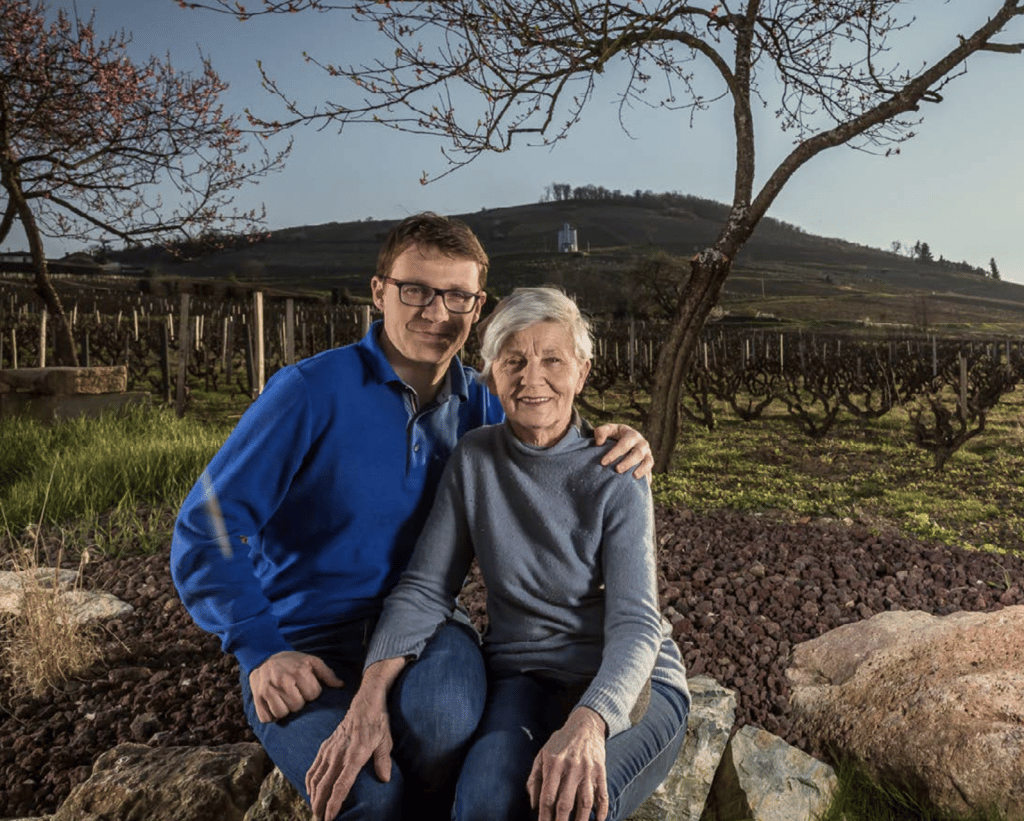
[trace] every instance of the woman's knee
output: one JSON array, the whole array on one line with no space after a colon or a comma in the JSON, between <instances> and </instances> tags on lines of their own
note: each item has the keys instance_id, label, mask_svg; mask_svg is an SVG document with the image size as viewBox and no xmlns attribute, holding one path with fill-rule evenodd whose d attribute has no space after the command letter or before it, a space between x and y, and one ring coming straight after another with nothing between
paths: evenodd
<instances>
[{"instance_id":1,"label":"woman's knee","mask_svg":"<svg viewBox=\"0 0 1024 821\"><path fill-rule=\"evenodd\" d=\"M382 782L369 766L364 767L357 778L338 816L338 821L375 821L379 819L386 821L399 821L402 817L402 805L404 789L404 779L400 768L392 761L390 781Z\"/></svg>"},{"instance_id":2,"label":"woman's knee","mask_svg":"<svg viewBox=\"0 0 1024 821\"><path fill-rule=\"evenodd\" d=\"M400 730L406 730L441 749L465 745L477 727L486 702L487 680L483 659L476 639L466 627L450 623L440 629L431 640L421 655L397 681L390 700L391 715Z\"/></svg>"}]
</instances>

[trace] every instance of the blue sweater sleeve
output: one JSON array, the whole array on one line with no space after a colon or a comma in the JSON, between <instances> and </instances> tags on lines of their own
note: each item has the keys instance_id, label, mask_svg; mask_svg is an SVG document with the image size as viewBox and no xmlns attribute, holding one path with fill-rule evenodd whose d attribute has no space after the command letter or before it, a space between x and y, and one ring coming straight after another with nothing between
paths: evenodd
<instances>
[{"instance_id":1,"label":"blue sweater sleeve","mask_svg":"<svg viewBox=\"0 0 1024 821\"><path fill-rule=\"evenodd\" d=\"M222 512L232 554L226 559L219 550L215 529L208 512L202 482L197 482L186 499L176 521L171 548L171 571L182 602L200 627L219 636L224 650L235 655L244 671L250 672L272 654L292 649L280 632L277 619L255 573L251 552L262 528L279 505L310 446L310 402L304 381L294 369L284 368L269 381L262 396L250 407L206 469Z\"/></svg>"}]
</instances>

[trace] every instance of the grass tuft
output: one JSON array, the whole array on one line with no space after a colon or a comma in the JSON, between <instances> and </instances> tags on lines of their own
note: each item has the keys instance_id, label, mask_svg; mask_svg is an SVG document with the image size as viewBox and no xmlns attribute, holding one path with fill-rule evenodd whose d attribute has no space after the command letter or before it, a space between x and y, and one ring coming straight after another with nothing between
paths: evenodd
<instances>
[{"instance_id":1,"label":"grass tuft","mask_svg":"<svg viewBox=\"0 0 1024 821\"><path fill-rule=\"evenodd\" d=\"M854 759L844 757L836 766L838 786L828 809L817 821L1003 821L1003 816L995 810L976 811L967 815L956 815L941 811L929 803L923 795L911 789L875 779L864 765Z\"/></svg>"},{"instance_id":2,"label":"grass tuft","mask_svg":"<svg viewBox=\"0 0 1024 821\"><path fill-rule=\"evenodd\" d=\"M0 666L8 680L11 694L29 693L34 696L42 696L49 688L57 688L89 668L101 655L98 629L95 624L84 623L75 618L73 600L81 590L82 569L89 560L89 550L81 551L78 569L69 591L62 579L61 566L64 552L61 547L52 568L40 560L40 530L38 526L25 530L32 542L31 547L22 546L10 554L8 562L15 572L21 572L20 607L16 613L5 615L0 643ZM8 526L8 541L15 542Z\"/></svg>"}]
</instances>

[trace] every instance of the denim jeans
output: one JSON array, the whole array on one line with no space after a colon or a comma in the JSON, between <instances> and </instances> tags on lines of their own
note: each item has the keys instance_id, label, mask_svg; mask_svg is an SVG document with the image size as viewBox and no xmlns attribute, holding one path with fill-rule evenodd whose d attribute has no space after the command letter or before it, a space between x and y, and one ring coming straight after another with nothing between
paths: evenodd
<instances>
[{"instance_id":1,"label":"denim jeans","mask_svg":"<svg viewBox=\"0 0 1024 821\"><path fill-rule=\"evenodd\" d=\"M391 781L380 782L369 761L357 777L337 819L387 821L405 818L449 820L455 780L466 748L481 718L486 696L486 674L476 635L467 627L450 621L432 637L421 657L404 669L389 694L388 708L393 741ZM304 779L324 740L332 733L344 717L359 684L367 647L375 621L360 620L325 632L292 640L294 649L321 657L346 684L341 688L325 687L320 697L284 719L264 724L257 719L247 675L241 674L243 704L248 721L274 763L308 802Z\"/></svg>"},{"instance_id":2,"label":"denim jeans","mask_svg":"<svg viewBox=\"0 0 1024 821\"><path fill-rule=\"evenodd\" d=\"M530 808L526 785L535 757L553 732L563 725L571 706L564 686L529 675L515 675L492 679L483 719L468 752L458 781L452 820L457 821L526 821L537 817ZM610 803L608 821L626 819L656 789L674 764L684 741L689 705L685 696L674 689L653 681L650 704L643 718L634 726L609 739L606 744L606 776Z\"/></svg>"}]
</instances>

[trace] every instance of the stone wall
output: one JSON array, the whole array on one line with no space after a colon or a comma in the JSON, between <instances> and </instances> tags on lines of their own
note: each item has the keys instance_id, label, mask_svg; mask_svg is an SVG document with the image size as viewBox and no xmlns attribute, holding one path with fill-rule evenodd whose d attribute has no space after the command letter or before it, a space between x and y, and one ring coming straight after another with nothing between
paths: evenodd
<instances>
[{"instance_id":1,"label":"stone wall","mask_svg":"<svg viewBox=\"0 0 1024 821\"><path fill-rule=\"evenodd\" d=\"M124 365L108 367L63 367L0 369L0 418L15 416L29 416L48 424L78 416L97 416L104 412L147 401L150 394L143 392L128 392L127 387L127 369Z\"/></svg>"}]
</instances>

